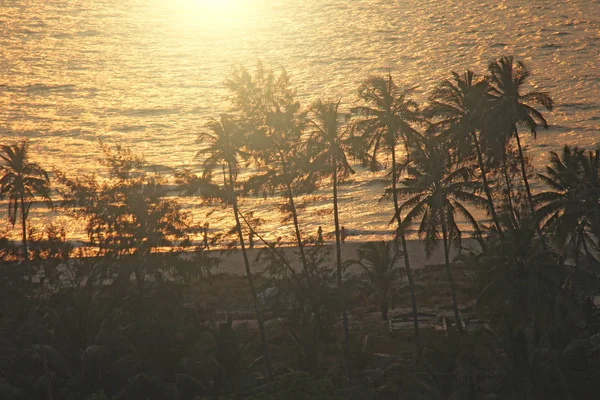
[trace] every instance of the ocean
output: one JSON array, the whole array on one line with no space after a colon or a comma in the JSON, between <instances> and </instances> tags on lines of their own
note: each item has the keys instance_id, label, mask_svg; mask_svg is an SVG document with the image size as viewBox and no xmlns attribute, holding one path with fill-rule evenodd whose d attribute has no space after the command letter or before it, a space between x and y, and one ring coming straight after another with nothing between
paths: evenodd
<instances>
[{"instance_id":1,"label":"ocean","mask_svg":"<svg viewBox=\"0 0 600 400\"><path fill-rule=\"evenodd\" d=\"M357 87L368 75L392 73L397 81L416 88L415 96L423 103L436 83L468 68L483 73L489 62L502 55L512 55L531 69L530 88L549 92L557 103L554 111L545 114L550 124L549 131L540 131L537 140L523 134L527 151L537 169L544 167L550 152L566 145L594 148L600 140L600 0L555 1L415 0L109 0L95 1L73 0L39 1L0 1L0 144L30 139L32 158L50 171L58 169L71 176L101 171L99 141L127 146L147 159L150 170L169 175L180 167L199 171L200 163L192 158L200 146L195 140L207 119L229 110L228 94L223 84L237 64L252 69L260 59L266 66L286 69L302 103L308 105L316 99L341 100L343 110L357 103ZM358 173L345 183L341 192L340 216L352 242L390 237L391 201L380 198L384 187L378 180L384 176L358 168ZM280 196L243 198L241 209L265 220L260 228L269 239L292 237L291 225L283 222L276 205L284 201ZM330 234L333 219L328 189L315 194L299 215L306 234L315 235L319 224ZM40 206L30 213L30 224L40 230L51 222L65 227L70 240L85 240L81 223ZM179 198L198 224L209 222L212 234L227 229L233 223L226 209L212 213L195 198ZM0 231L18 237L6 218L6 203L0 203Z\"/></svg>"}]
</instances>

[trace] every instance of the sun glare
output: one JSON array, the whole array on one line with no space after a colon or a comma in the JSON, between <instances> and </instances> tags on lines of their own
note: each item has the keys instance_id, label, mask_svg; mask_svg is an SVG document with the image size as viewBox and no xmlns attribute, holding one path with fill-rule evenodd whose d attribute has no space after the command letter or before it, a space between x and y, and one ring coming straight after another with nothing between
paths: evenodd
<instances>
[{"instance_id":1,"label":"sun glare","mask_svg":"<svg viewBox=\"0 0 600 400\"><path fill-rule=\"evenodd\" d=\"M241 22L244 18L245 14L245 10L248 5L248 0L177 0L170 4L175 8L177 13L181 14L182 19L198 24L202 24L206 27L215 26L231 23L232 21Z\"/></svg>"},{"instance_id":2,"label":"sun glare","mask_svg":"<svg viewBox=\"0 0 600 400\"><path fill-rule=\"evenodd\" d=\"M241 0L191 0L199 6L208 10L219 11L229 11L233 8L240 5Z\"/></svg>"}]
</instances>

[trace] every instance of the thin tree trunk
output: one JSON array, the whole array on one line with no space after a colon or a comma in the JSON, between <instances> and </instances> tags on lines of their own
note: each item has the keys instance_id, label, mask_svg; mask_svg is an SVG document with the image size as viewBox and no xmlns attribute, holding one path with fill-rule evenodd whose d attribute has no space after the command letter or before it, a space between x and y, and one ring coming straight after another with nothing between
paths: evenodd
<instances>
[{"instance_id":1,"label":"thin tree trunk","mask_svg":"<svg viewBox=\"0 0 600 400\"><path fill-rule=\"evenodd\" d=\"M501 227L496 213L488 181L487 179L485 166L481 149L476 133L473 129L471 132L475 145L476 151L477 151L478 161L482 177L484 189L488 202L488 206L493 220L497 230L501 234L502 232Z\"/></svg>"},{"instance_id":2,"label":"thin tree trunk","mask_svg":"<svg viewBox=\"0 0 600 400\"><path fill-rule=\"evenodd\" d=\"M447 235L448 237L446 222L446 216L444 211L442 211L442 227L444 250L446 271L450 285L454 312L457 327L460 332L464 331L463 330L462 324L460 319L457 299L455 286L452 274L450 269L449 250L448 240Z\"/></svg>"},{"instance_id":3,"label":"thin tree trunk","mask_svg":"<svg viewBox=\"0 0 600 400\"><path fill-rule=\"evenodd\" d=\"M295 234L299 249L304 270L306 274L308 280L310 275L307 260L299 226L298 217L293 194L290 183L286 181L286 190L292 214L294 226ZM283 155L280 153L280 158L282 162L283 173L286 178L289 177L287 169L287 164Z\"/></svg>"},{"instance_id":4,"label":"thin tree trunk","mask_svg":"<svg viewBox=\"0 0 600 400\"><path fill-rule=\"evenodd\" d=\"M515 223L516 222L515 215L515 211L514 204L512 200L512 187L510 178L508 174L508 161L506 151L504 148L502 151L503 158L502 165L502 170L504 177L506 185L507 195L508 204L509 204L511 220Z\"/></svg>"},{"instance_id":5,"label":"thin tree trunk","mask_svg":"<svg viewBox=\"0 0 600 400\"><path fill-rule=\"evenodd\" d=\"M411 300L413 319L413 323L415 334L415 342L417 355L421 353L421 344L416 296L413 276L409 258L407 245L404 233L397 231L396 244L397 249L397 245L398 235L399 235L401 242L406 273L409 284L409 289ZM398 181L396 166L396 154L394 146L391 146L392 162L392 194L394 205L394 209L398 226L398 230L402 222L399 210L399 205L397 191L397 179ZM408 155L408 148L406 148L407 152Z\"/></svg>"},{"instance_id":6,"label":"thin tree trunk","mask_svg":"<svg viewBox=\"0 0 600 400\"><path fill-rule=\"evenodd\" d=\"M272 369L271 358L265 330L263 317L262 316L258 302L252 274L250 269L250 265L245 246L243 234L239 217L239 212L237 202L231 165L228 165L229 173L229 181L231 193L231 198L236 224L236 228L238 235L244 261L247 279L249 284L256 316L263 345L263 351L265 363L270 377L272 374Z\"/></svg>"},{"instance_id":7,"label":"thin tree trunk","mask_svg":"<svg viewBox=\"0 0 600 400\"><path fill-rule=\"evenodd\" d=\"M340 304L342 311L344 338L343 348L348 378L352 380L352 368L350 360L350 344L348 320L344 296L346 295L342 291L342 273L341 250L340 228L337 193L337 158L334 154L332 158L333 164L333 172L332 176L333 182L333 196L334 218L334 224L336 240L336 259L337 281L340 292Z\"/></svg>"},{"instance_id":8,"label":"thin tree trunk","mask_svg":"<svg viewBox=\"0 0 600 400\"><path fill-rule=\"evenodd\" d=\"M294 200L293 192L289 180L286 184L286 189L291 210L293 219L295 234L299 249L304 271L306 275L307 284L310 289L311 287L311 276L305 252L304 244L302 238L299 226L297 211ZM315 333L317 338L320 338L321 322L320 311L319 306L313 303L311 298L311 306L313 309L313 313L315 317ZM280 152L280 157L282 162L283 172L284 176L289 177L284 156Z\"/></svg>"},{"instance_id":9,"label":"thin tree trunk","mask_svg":"<svg viewBox=\"0 0 600 400\"><path fill-rule=\"evenodd\" d=\"M519 136L518 131L515 126L514 131L519 153L519 158L521 167L522 177L525 185L527 196L528 202L532 216L535 212L535 210L532 197L530 188L527 176L525 163L522 149Z\"/></svg>"},{"instance_id":10,"label":"thin tree trunk","mask_svg":"<svg viewBox=\"0 0 600 400\"><path fill-rule=\"evenodd\" d=\"M519 152L522 176L525 184L528 201L530 208L532 218L535 214L535 209L530 188L529 183L527 177L526 170L523 153L517 129L515 125L514 130ZM547 250L547 246L542 232L540 226L536 223L536 229L541 241L542 246L543 250Z\"/></svg>"},{"instance_id":11,"label":"thin tree trunk","mask_svg":"<svg viewBox=\"0 0 600 400\"><path fill-rule=\"evenodd\" d=\"M22 191L20 194L21 209L22 227L22 240L24 253L24 257L26 261L29 260L29 256L27 242L26 220L26 215L24 197Z\"/></svg>"}]
</instances>

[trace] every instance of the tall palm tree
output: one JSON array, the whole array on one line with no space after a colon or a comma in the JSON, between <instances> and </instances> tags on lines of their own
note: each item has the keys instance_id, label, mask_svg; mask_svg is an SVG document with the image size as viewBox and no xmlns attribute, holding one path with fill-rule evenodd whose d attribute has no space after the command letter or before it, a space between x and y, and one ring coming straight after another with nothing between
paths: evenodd
<instances>
[{"instance_id":1,"label":"tall palm tree","mask_svg":"<svg viewBox=\"0 0 600 400\"><path fill-rule=\"evenodd\" d=\"M398 176L398 163L396 151L398 140L402 137L407 158L409 153L409 143L415 141L419 135L411 125L421 120L417 104L411 99L412 89L396 86L390 73L387 77L370 77L359 87L359 97L366 105L352 108L353 112L364 118L357 123L357 128L362 131L370 151L370 163L373 168L378 166L377 157L381 151L389 151L392 160L391 189L397 226L398 228L402 222L399 207L397 188ZM397 230L402 247L406 272L409 284L416 342L417 353L420 353L420 338L414 280L410 263L405 236Z\"/></svg>"},{"instance_id":2,"label":"tall palm tree","mask_svg":"<svg viewBox=\"0 0 600 400\"><path fill-rule=\"evenodd\" d=\"M546 174L539 174L540 178L548 185L550 189L534 196L534 201L540 206L537 211L537 217L542 223L542 229L551 231L555 242L560 246L566 246L572 250L576 262L582 246L587 255L591 254L587 245L595 241L590 237L594 223L600 215L600 149L591 151L565 146L561 156L555 152L551 152L550 165L546 166Z\"/></svg>"},{"instance_id":3,"label":"tall palm tree","mask_svg":"<svg viewBox=\"0 0 600 400\"><path fill-rule=\"evenodd\" d=\"M305 146L302 136L306 125L306 112L301 111L300 103L296 100L295 91L291 88L286 71L283 69L278 72L265 68L260 62L253 73L242 67L237 68L227 84L233 96L234 109L240 115L249 133L249 150L253 156L261 165L259 171L247 180L244 186L246 190L259 192L272 191L280 191L288 204L284 207L286 219L291 218L303 268L303 276L296 278L304 278L306 285L311 288L311 266L306 255L305 244L298 219L297 194L313 189L313 182L309 182L306 167L308 163ZM313 303L313 309L315 316L315 329L320 330L320 316L319 307Z\"/></svg>"},{"instance_id":4,"label":"tall palm tree","mask_svg":"<svg viewBox=\"0 0 600 400\"><path fill-rule=\"evenodd\" d=\"M549 128L546 119L534 106L538 104L550 112L553 108L553 99L545 92L534 91L522 94L523 87L531 73L521 61L514 62L512 57L505 56L489 64L489 80L491 87L491 94L495 97L494 111L503 117L505 123L503 135L516 138L519 155L522 175L531 212L534 213L534 204L527 175L523 151L517 126L524 125L528 128L535 139L537 135L537 129L540 125L545 129Z\"/></svg>"},{"instance_id":5,"label":"tall palm tree","mask_svg":"<svg viewBox=\"0 0 600 400\"><path fill-rule=\"evenodd\" d=\"M270 376L272 371L270 353L264 325L264 320L259 305L255 286L245 245L244 237L240 220L240 213L237 201L236 187L239 168L239 157L247 155L242 151L244 135L238 128L236 121L230 116L222 115L219 120L212 120L207 125L207 130L201 133L198 138L198 142L204 146L196 153L196 158L203 160L204 175L209 177L216 168L223 168L224 174L224 183L228 188L230 193L229 200L232 207L236 225L235 229L238 235L248 281L250 288L262 342L265 362Z\"/></svg>"},{"instance_id":6,"label":"tall palm tree","mask_svg":"<svg viewBox=\"0 0 600 400\"><path fill-rule=\"evenodd\" d=\"M395 242L376 241L378 242L370 242L360 246L358 250L359 259L355 262L362 267L369 279L369 283L372 289L376 294L379 300L381 316L382 320L388 320L389 296L392 286L400 272L397 263L401 255L399 254L397 243Z\"/></svg>"},{"instance_id":7,"label":"tall palm tree","mask_svg":"<svg viewBox=\"0 0 600 400\"><path fill-rule=\"evenodd\" d=\"M27 243L27 218L31 206L37 197L50 202L50 184L47 172L40 166L36 163L30 161L28 152L29 148L29 143L25 140L11 145L1 145L0 150L0 198L8 197L8 217L13 226L19 217L21 218L23 253L26 260L29 258Z\"/></svg>"},{"instance_id":8,"label":"tall palm tree","mask_svg":"<svg viewBox=\"0 0 600 400\"><path fill-rule=\"evenodd\" d=\"M350 150L349 139L349 129L342 124L342 117L338 110L340 102L334 103L324 103L319 99L313 106L311 123L315 127L308 140L308 153L312 158L311 174L317 177L330 176L332 181L334 221L336 244L336 271L338 287L342 290L342 276L341 243L338 203L338 182L354 172L349 163L345 153ZM347 368L350 369L349 360L349 332L347 312L345 307L344 294L340 294L344 334L344 352ZM348 370L349 377L352 374Z\"/></svg>"},{"instance_id":9,"label":"tall palm tree","mask_svg":"<svg viewBox=\"0 0 600 400\"><path fill-rule=\"evenodd\" d=\"M467 70L462 76L452 71L453 80L444 80L434 91L430 97L430 111L432 115L444 118L436 123L445 130L449 138L460 146L461 142L466 142L469 149L474 148L477 155L477 160L488 204L488 211L491 216L497 231L502 232L495 208L486 169L482 147L477 132L484 122L488 110L489 98L488 94L489 88L488 82L484 79L477 77L474 72Z\"/></svg>"},{"instance_id":10,"label":"tall palm tree","mask_svg":"<svg viewBox=\"0 0 600 400\"><path fill-rule=\"evenodd\" d=\"M456 221L456 216L460 215L473 227L476 237L480 237L480 230L477 222L471 213L462 202L467 202L473 205L483 207L487 204L486 199L476 193L482 188L480 183L472 179L472 171L467 167L457 164L455 156L448 148L448 143L442 136L424 138L424 144L415 148L412 161L408 169L408 177L401 181L403 186L398 189L398 193L409 198L399 207L399 213L405 213L405 217L400 227L403 232L412 223L420 220L418 231L420 236L425 238L425 250L429 257L437 245L440 234L443 240L446 270L451 288L453 305L457 326L462 329L460 321L454 281L451 273L449 253L453 240L459 247L462 233Z\"/></svg>"},{"instance_id":11,"label":"tall palm tree","mask_svg":"<svg viewBox=\"0 0 600 400\"><path fill-rule=\"evenodd\" d=\"M314 189L315 182L309 171L309 159L306 152L306 144L302 139L306 122L304 113L299 113L290 110L269 113L261 135L268 139L270 146L260 146L251 150L255 157L261 161L260 172L247 179L245 186L246 190L254 190L259 192L279 190L288 203L282 208L286 214L284 220L292 220L295 238L299 252L302 265L302 275L293 274L295 278L303 280L309 291L313 286L314 265L309 261L305 247L305 242L299 221L297 201L298 194L310 192ZM320 307L315 299L309 298L315 319L315 331L318 336L321 329Z\"/></svg>"}]
</instances>

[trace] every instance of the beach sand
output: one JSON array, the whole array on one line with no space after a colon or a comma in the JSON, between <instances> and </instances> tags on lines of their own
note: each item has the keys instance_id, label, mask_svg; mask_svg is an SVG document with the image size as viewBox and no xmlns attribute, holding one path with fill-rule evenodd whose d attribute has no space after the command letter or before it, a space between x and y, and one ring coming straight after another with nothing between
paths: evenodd
<instances>
[{"instance_id":1,"label":"beach sand","mask_svg":"<svg viewBox=\"0 0 600 400\"><path fill-rule=\"evenodd\" d=\"M429 258L426 255L423 240L408 240L407 245L411 267L415 269L423 268L428 265L438 265L445 263L443 245L441 241ZM211 250L210 255L221 259L219 267L212 272L223 273L234 275L245 275L245 268L241 250L236 249L230 251L224 252L220 250ZM349 260L358 259L358 248L365 243L348 241L341 244L342 258L342 262ZM248 253L251 266L252 273L262 273L266 267L264 261L255 261L261 249L256 247L252 249L248 249ZM292 266L295 270L300 270L302 266L297 248L295 247L281 247L280 249L291 262ZM480 246L475 239L463 239L462 242L463 253L471 249L476 250L480 250ZM324 244L330 248L330 252L328 266L332 268L335 267L335 244L331 242L327 242ZM451 260L459 254L459 250L453 247L450 256ZM402 257L399 262L402 267L404 263Z\"/></svg>"}]
</instances>

